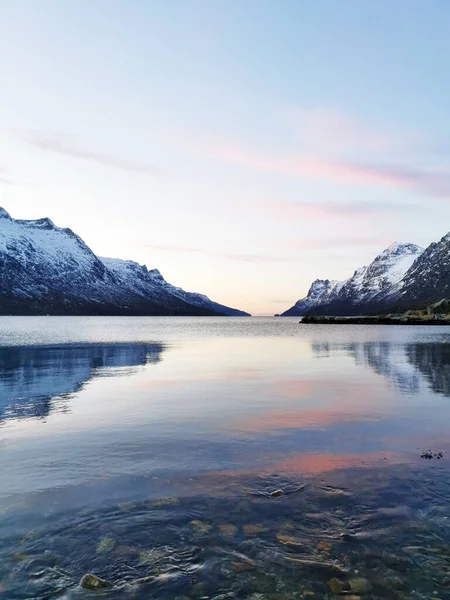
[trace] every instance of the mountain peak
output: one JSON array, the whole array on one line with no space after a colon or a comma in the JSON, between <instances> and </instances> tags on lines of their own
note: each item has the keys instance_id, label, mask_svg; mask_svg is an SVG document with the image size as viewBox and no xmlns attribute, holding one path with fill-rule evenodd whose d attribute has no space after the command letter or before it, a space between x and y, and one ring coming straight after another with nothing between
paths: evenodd
<instances>
[{"instance_id":1,"label":"mountain peak","mask_svg":"<svg viewBox=\"0 0 450 600\"><path fill-rule=\"evenodd\" d=\"M42 229L54 229L56 228L53 222L49 218L45 217L40 219L33 220L28 223L34 227L36 227Z\"/></svg>"},{"instance_id":2,"label":"mountain peak","mask_svg":"<svg viewBox=\"0 0 450 600\"><path fill-rule=\"evenodd\" d=\"M403 255L416 254L424 249L415 244L406 242L394 242L383 251L379 256L396 255Z\"/></svg>"},{"instance_id":3,"label":"mountain peak","mask_svg":"<svg viewBox=\"0 0 450 600\"><path fill-rule=\"evenodd\" d=\"M0 218L11 219L11 217L7 211L4 208L0 207Z\"/></svg>"}]
</instances>

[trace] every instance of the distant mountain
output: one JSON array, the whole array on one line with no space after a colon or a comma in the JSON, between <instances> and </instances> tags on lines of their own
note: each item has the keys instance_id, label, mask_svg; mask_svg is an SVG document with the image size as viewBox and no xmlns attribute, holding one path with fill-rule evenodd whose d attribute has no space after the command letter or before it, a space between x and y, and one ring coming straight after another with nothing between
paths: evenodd
<instances>
[{"instance_id":1,"label":"distant mountain","mask_svg":"<svg viewBox=\"0 0 450 600\"><path fill-rule=\"evenodd\" d=\"M415 271L417 265L422 263L422 256L428 256L429 248L425 251L417 245L409 243L394 243L377 256L369 265L357 269L351 277L344 281L317 280L313 282L306 297L300 300L291 308L282 314L282 316L299 316L307 314L322 315L357 315L384 309L398 305L407 306L413 299L426 301L442 298L446 294L435 286L435 295L431 294L431 289L425 289L420 271ZM450 287L450 272L448 267L441 269L443 280L447 279L447 286ZM425 261L429 269L430 259ZM411 272L417 273L414 277L410 277ZM419 295L418 289L423 290Z\"/></svg>"},{"instance_id":2,"label":"distant mountain","mask_svg":"<svg viewBox=\"0 0 450 600\"><path fill-rule=\"evenodd\" d=\"M186 292L167 283L158 270L150 270L134 262L97 257L73 230L56 227L50 219L26 220L13 219L4 209L0 207L0 314L31 315L35 314L76 315L207 315L248 316L248 313L227 307L212 301L200 294Z\"/></svg>"},{"instance_id":3,"label":"distant mountain","mask_svg":"<svg viewBox=\"0 0 450 600\"><path fill-rule=\"evenodd\" d=\"M312 283L310 288L306 297L298 300L294 306L280 315L282 316L299 316L307 314L318 306L324 306L329 304L336 299L345 281L329 280L323 280L317 279Z\"/></svg>"}]
</instances>

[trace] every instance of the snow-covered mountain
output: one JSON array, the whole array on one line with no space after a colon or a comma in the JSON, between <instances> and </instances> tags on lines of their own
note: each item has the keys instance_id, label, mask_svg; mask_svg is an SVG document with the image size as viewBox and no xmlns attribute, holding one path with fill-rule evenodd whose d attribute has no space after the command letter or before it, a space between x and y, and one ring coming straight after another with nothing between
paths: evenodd
<instances>
[{"instance_id":1,"label":"snow-covered mountain","mask_svg":"<svg viewBox=\"0 0 450 600\"><path fill-rule=\"evenodd\" d=\"M317 279L312 283L310 288L306 297L297 301L294 306L281 315L284 316L291 316L304 315L306 314L317 306L329 304L331 302L336 299L345 281L329 280L323 280Z\"/></svg>"},{"instance_id":2,"label":"snow-covered mountain","mask_svg":"<svg viewBox=\"0 0 450 600\"><path fill-rule=\"evenodd\" d=\"M405 243L394 243L375 258L370 265L361 267L348 279L344 281L315 280L312 285L306 297L300 300L281 316L298 316L306 314L337 314L344 315L368 312L393 303L398 298L403 285L404 277L425 251L415 244Z\"/></svg>"},{"instance_id":3,"label":"snow-covered mountain","mask_svg":"<svg viewBox=\"0 0 450 600\"><path fill-rule=\"evenodd\" d=\"M431 244L426 249L406 273L397 292L397 299L400 304L405 305L413 306L436 301L446 298L450 298L450 232L439 241Z\"/></svg>"},{"instance_id":4,"label":"snow-covered mountain","mask_svg":"<svg viewBox=\"0 0 450 600\"><path fill-rule=\"evenodd\" d=\"M0 314L55 314L128 315L228 315L245 316L247 313L220 305L199 294L186 292L167 283L158 270L150 270L133 262L116 259L99 259L73 230L56 227L50 219L26 220L13 219L4 209L0 207Z\"/></svg>"},{"instance_id":5,"label":"snow-covered mountain","mask_svg":"<svg viewBox=\"0 0 450 600\"><path fill-rule=\"evenodd\" d=\"M148 270L146 266L142 266L135 262L127 260L106 258L101 257L101 260L108 270L114 274L117 278L127 289L132 290L137 294L151 297L156 300L164 306L171 307L173 302L183 302L203 310L211 311L220 314L230 316L248 316L248 314L212 301L207 296L198 293L188 292L167 282L158 269Z\"/></svg>"}]
</instances>

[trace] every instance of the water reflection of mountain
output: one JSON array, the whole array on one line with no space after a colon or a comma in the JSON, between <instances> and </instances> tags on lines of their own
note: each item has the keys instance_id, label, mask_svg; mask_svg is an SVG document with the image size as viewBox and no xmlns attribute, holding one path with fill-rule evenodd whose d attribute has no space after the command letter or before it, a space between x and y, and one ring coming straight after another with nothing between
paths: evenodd
<instances>
[{"instance_id":1,"label":"water reflection of mountain","mask_svg":"<svg viewBox=\"0 0 450 600\"><path fill-rule=\"evenodd\" d=\"M164 348L160 343L150 344L105 344L95 345L87 344L72 346L0 348L0 421L10 418L45 417L58 406L63 410L68 404L63 400L81 389L84 384L93 378L131 372L125 368L159 362Z\"/></svg>"},{"instance_id":2,"label":"water reflection of mountain","mask_svg":"<svg viewBox=\"0 0 450 600\"><path fill-rule=\"evenodd\" d=\"M415 394L419 393L424 383L436 393L450 396L450 344L442 343L422 343L394 344L387 342L359 342L336 344L326 343L312 344L312 350L317 356L324 357L344 353L352 356L357 364L370 367L377 373L387 379L398 390L404 393Z\"/></svg>"},{"instance_id":3,"label":"water reflection of mountain","mask_svg":"<svg viewBox=\"0 0 450 600\"><path fill-rule=\"evenodd\" d=\"M409 361L418 368L434 392L448 396L450 396L450 344L442 343L424 343L422 344L409 344L406 348L406 353Z\"/></svg>"}]
</instances>

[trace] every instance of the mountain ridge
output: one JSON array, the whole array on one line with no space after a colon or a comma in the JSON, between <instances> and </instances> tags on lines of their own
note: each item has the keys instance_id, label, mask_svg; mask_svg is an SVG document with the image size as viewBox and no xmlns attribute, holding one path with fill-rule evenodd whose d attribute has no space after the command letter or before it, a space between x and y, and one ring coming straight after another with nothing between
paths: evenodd
<instances>
[{"instance_id":1,"label":"mountain ridge","mask_svg":"<svg viewBox=\"0 0 450 600\"><path fill-rule=\"evenodd\" d=\"M135 315L249 316L245 312L216 303L203 295L185 291L168 283L157 269L150 270L134 261L98 257L80 237L70 229L57 227L49 218L26 220L13 218L4 208L0 208L0 314Z\"/></svg>"}]
</instances>

